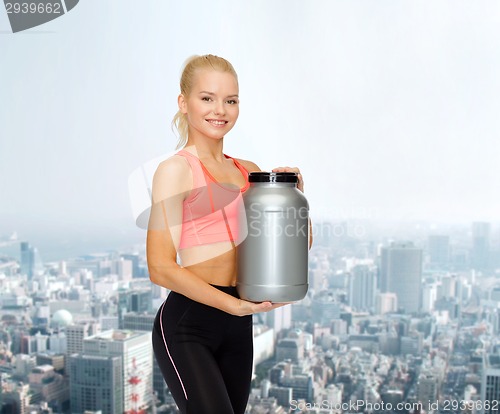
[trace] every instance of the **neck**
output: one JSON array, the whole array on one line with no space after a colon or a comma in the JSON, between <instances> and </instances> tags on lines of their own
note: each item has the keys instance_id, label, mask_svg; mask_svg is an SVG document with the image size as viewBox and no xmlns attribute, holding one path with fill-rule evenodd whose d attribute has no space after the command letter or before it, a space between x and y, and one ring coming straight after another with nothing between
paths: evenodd
<instances>
[{"instance_id":1,"label":"neck","mask_svg":"<svg viewBox=\"0 0 500 414\"><path fill-rule=\"evenodd\" d=\"M194 153L199 159L212 159L221 163L225 158L223 154L223 139L203 139L189 138L185 147L185 149L190 148L190 151Z\"/></svg>"}]
</instances>

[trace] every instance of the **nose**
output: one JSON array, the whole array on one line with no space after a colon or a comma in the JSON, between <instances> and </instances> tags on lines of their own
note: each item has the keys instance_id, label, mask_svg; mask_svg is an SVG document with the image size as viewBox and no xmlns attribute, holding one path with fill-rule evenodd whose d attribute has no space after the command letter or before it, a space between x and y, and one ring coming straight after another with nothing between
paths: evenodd
<instances>
[{"instance_id":1,"label":"nose","mask_svg":"<svg viewBox=\"0 0 500 414\"><path fill-rule=\"evenodd\" d=\"M220 101L218 101L215 103L214 110L213 108L214 115L224 115L225 112L224 107L224 103Z\"/></svg>"}]
</instances>

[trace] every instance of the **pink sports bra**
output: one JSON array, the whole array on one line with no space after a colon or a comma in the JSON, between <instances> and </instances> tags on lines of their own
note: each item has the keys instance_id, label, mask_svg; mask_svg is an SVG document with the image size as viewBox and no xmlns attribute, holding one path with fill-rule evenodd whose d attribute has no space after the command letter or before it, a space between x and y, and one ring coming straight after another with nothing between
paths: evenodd
<instances>
[{"instance_id":1,"label":"pink sports bra","mask_svg":"<svg viewBox=\"0 0 500 414\"><path fill-rule=\"evenodd\" d=\"M249 186L248 177L249 172L236 160L224 154L226 158L231 159L244 176L246 182L243 188L230 184L218 183L196 156L185 150L181 150L176 154L184 157L189 162L193 177L193 188L183 203L183 209L182 230L179 249L226 241L230 241L238 245L247 233L241 230L247 226L241 227L242 220L246 220L242 194Z\"/></svg>"}]
</instances>

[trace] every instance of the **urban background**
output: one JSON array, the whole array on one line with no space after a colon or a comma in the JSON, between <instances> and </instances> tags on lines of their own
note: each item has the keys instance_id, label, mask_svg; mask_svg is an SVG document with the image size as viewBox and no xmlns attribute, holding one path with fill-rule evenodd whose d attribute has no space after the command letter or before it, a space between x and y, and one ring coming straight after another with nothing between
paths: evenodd
<instances>
[{"instance_id":1,"label":"urban background","mask_svg":"<svg viewBox=\"0 0 500 414\"><path fill-rule=\"evenodd\" d=\"M254 317L254 378L248 413L420 412L441 411L484 413L482 403L498 401L500 374L500 278L500 228L486 222L474 222L467 226L451 226L440 229L420 223L400 224L393 229L367 222L332 222L314 223L314 242L309 261L309 293L302 301ZM38 247L12 233L2 238L0 258L0 368L2 413L178 413L152 354L151 331L156 312L168 292L149 281L143 245L138 244L122 251L111 250L50 262L42 261ZM366 406L355 409L342 409L341 403L361 402Z\"/></svg>"},{"instance_id":2,"label":"urban background","mask_svg":"<svg viewBox=\"0 0 500 414\"><path fill-rule=\"evenodd\" d=\"M303 301L254 318L255 368L248 413L426 412L497 413L500 390L499 310L500 228L500 116L500 2L488 0L443 0L430 2L342 0L211 1L175 1L84 0L68 14L36 28L13 34L6 14L0 9L0 401L1 413L170 413L176 411L151 354L150 331L155 311L168 293L149 282L144 251L145 231L136 225L129 179L136 169L173 151L177 139L169 126L176 109L181 64L192 54L214 53L230 60L238 71L241 103L239 123L224 140L226 154L254 161L265 171L281 165L299 166L303 174L315 238L309 259L309 293ZM359 401L365 406L338 405Z\"/></svg>"}]
</instances>

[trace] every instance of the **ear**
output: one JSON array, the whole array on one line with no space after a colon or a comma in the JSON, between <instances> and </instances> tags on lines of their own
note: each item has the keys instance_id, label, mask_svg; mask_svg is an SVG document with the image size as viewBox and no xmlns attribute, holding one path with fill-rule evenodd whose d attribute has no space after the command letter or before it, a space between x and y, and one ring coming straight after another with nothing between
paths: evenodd
<instances>
[{"instance_id":1,"label":"ear","mask_svg":"<svg viewBox=\"0 0 500 414\"><path fill-rule=\"evenodd\" d=\"M186 114L187 112L187 103L185 98L183 94L180 94L178 97L178 106L181 113Z\"/></svg>"}]
</instances>

